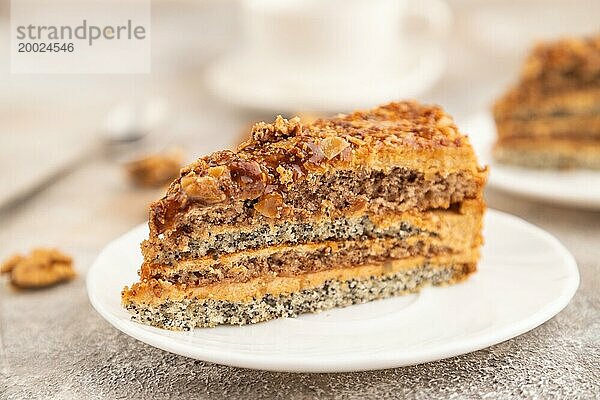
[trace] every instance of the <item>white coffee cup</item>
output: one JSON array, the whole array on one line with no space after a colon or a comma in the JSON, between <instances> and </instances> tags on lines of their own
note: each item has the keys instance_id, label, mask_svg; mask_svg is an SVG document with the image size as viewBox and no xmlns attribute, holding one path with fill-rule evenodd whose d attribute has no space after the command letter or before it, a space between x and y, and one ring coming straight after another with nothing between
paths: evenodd
<instances>
[{"instance_id":1,"label":"white coffee cup","mask_svg":"<svg viewBox=\"0 0 600 400\"><path fill-rule=\"evenodd\" d=\"M447 33L451 23L451 15L447 4L442 0L243 0L243 34L242 51L247 59L253 60L254 68L261 65L272 70L279 80L284 77L289 81L303 81L310 85L317 85L321 82L337 80L342 84L348 80L365 78L393 68L395 73L402 74L402 69L409 66L411 55L418 47L438 45L443 36ZM405 33L406 24L416 20L425 21L427 27L417 35Z\"/></svg>"}]
</instances>

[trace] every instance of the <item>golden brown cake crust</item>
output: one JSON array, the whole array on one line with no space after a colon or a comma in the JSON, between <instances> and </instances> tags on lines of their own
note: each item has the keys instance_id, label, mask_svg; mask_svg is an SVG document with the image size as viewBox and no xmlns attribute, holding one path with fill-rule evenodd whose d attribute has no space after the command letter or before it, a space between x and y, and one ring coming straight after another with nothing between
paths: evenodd
<instances>
[{"instance_id":1,"label":"golden brown cake crust","mask_svg":"<svg viewBox=\"0 0 600 400\"><path fill-rule=\"evenodd\" d=\"M255 210L269 217L277 217L283 206L283 194L293 185L301 181L310 181L314 176L333 171L370 168L385 171L401 160L404 166L417 168L427 174L443 170L447 172L463 170L480 177L482 184L486 175L479 168L467 138L459 133L452 119L439 106L426 106L413 101L390 103L368 111L359 111L329 119L320 119L311 124L303 125L299 118L285 119L279 116L273 124L259 123L253 127L251 139L241 144L236 151L223 151L201 158L181 171L181 177L171 185L165 197L151 205L150 226L152 235L157 235L168 229L176 215L193 203L195 207L207 207L247 200L257 200Z\"/></svg>"},{"instance_id":2,"label":"golden brown cake crust","mask_svg":"<svg viewBox=\"0 0 600 400\"><path fill-rule=\"evenodd\" d=\"M538 94L528 95L526 91L520 88L512 88L494 105L494 116L499 121L503 121L511 119L520 120L528 120L538 116L553 117L559 117L571 114L593 116L600 113L600 83L599 85L590 87L544 93L544 96Z\"/></svg>"}]
</instances>

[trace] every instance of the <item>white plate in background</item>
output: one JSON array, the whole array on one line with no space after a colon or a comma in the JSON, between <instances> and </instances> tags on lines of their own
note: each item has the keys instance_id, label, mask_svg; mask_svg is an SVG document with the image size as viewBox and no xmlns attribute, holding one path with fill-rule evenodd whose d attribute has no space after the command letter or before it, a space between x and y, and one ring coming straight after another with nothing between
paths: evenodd
<instances>
[{"instance_id":1,"label":"white plate in background","mask_svg":"<svg viewBox=\"0 0 600 400\"><path fill-rule=\"evenodd\" d=\"M461 131L468 135L481 163L490 166L488 185L512 193L547 202L589 209L600 210L600 171L586 170L552 170L534 169L500 164L495 162L492 157L491 150L496 137L496 127L492 116L485 111L470 118L460 125Z\"/></svg>"},{"instance_id":2,"label":"white plate in background","mask_svg":"<svg viewBox=\"0 0 600 400\"><path fill-rule=\"evenodd\" d=\"M405 366L438 360L478 350L501 342L531 330L554 316L568 304L579 284L578 270L573 256L550 234L518 218L492 210L486 214L484 233L486 243L478 272L462 283L447 287L427 287L419 293L319 313L243 326L223 326L183 332L168 331L132 322L120 303L120 293L123 287L137 281L137 272L142 260L138 245L148 235L146 226L139 226L106 246L88 272L87 287L90 300L100 315L121 331L152 346L191 358L233 366L276 371L309 372L336 372L370 370Z\"/></svg>"}]
</instances>

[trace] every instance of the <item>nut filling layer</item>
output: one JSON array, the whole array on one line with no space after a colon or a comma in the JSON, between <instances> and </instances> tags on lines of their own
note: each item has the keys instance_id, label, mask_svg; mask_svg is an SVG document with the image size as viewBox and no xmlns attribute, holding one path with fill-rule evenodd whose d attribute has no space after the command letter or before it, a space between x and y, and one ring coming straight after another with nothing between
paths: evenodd
<instances>
[{"instance_id":1,"label":"nut filling layer","mask_svg":"<svg viewBox=\"0 0 600 400\"><path fill-rule=\"evenodd\" d=\"M141 279L159 279L174 283L182 283L191 286L200 286L223 281L236 282L244 282L262 275L293 276L343 267L351 267L366 264L377 264L392 260L418 256L431 257L444 254L452 254L453 250L445 246L438 246L422 240L408 242L400 238L394 239L380 239L360 241L350 241L339 243L326 243L308 251L304 249L299 249L295 246L271 254L254 256L243 256L231 261L217 259L212 263L200 262L196 264L193 260L190 265L193 269L170 268L154 265L143 265L141 272Z\"/></svg>"},{"instance_id":2,"label":"nut filling layer","mask_svg":"<svg viewBox=\"0 0 600 400\"><path fill-rule=\"evenodd\" d=\"M297 184L293 190L281 194L281 201L263 205L259 199L241 201L233 204L222 204L179 211L173 210L181 206L176 199L165 199L161 202L156 203L151 211L151 226L162 226L155 233L162 232L165 236L151 235L150 242L159 243L164 240L168 246L172 246L180 241L180 236L200 236L206 233L211 225L243 227L259 225L263 223L273 223L275 215L288 220L303 220L319 215L334 217L350 213L366 212L377 213L388 211L424 210L442 208L447 208L452 204L461 202L478 196L482 183L468 173L456 172L444 176L438 173L428 179L420 172L397 166L388 172L380 171L357 171L343 170L322 175L309 182L303 181ZM169 225L169 232L163 227ZM187 208L191 203L185 202Z\"/></svg>"}]
</instances>

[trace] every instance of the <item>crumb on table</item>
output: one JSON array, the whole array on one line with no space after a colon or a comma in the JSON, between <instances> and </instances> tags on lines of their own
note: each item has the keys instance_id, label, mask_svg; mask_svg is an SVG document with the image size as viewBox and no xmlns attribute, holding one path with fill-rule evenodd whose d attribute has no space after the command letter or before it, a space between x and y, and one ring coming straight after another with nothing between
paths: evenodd
<instances>
[{"instance_id":1,"label":"crumb on table","mask_svg":"<svg viewBox=\"0 0 600 400\"><path fill-rule=\"evenodd\" d=\"M160 153L151 154L136 160L131 161L125 164L124 168L131 182L140 187L159 187L169 183L178 177L180 170L183 165L184 157L183 151L178 148L173 148Z\"/></svg>"}]
</instances>

